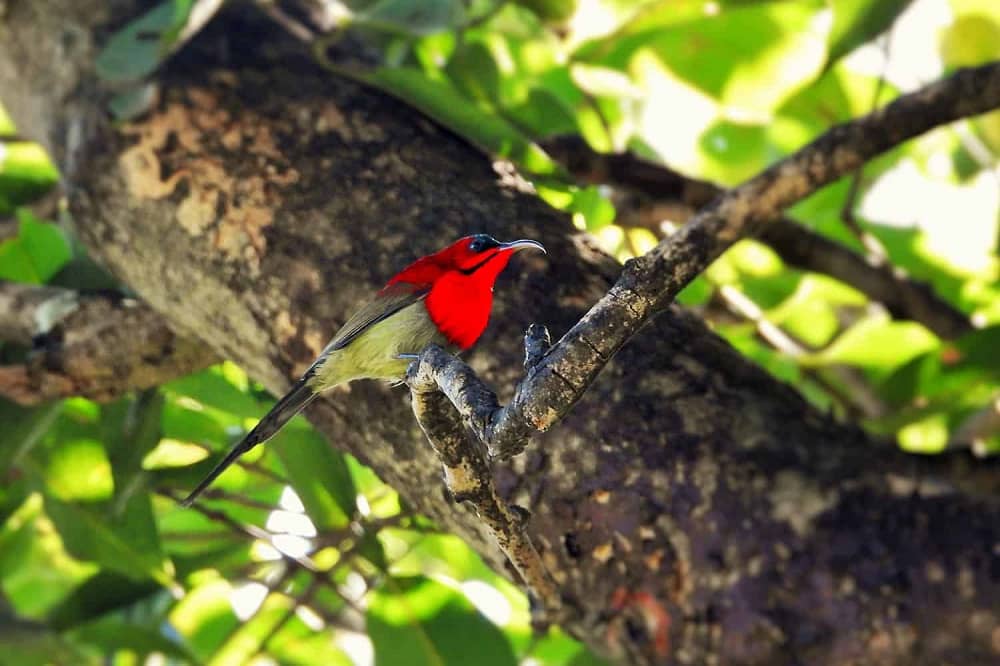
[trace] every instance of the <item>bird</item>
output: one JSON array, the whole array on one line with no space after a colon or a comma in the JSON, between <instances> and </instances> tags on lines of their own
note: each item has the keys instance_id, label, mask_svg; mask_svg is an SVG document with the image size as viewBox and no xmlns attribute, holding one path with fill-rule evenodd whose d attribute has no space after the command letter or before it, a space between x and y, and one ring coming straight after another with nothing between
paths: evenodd
<instances>
[{"instance_id":1,"label":"bird","mask_svg":"<svg viewBox=\"0 0 1000 666\"><path fill-rule=\"evenodd\" d=\"M419 258L392 277L374 298L354 313L333 337L313 363L266 415L245 435L180 504L187 507L226 469L245 453L274 436L288 421L324 392L340 384L363 378L383 379L398 382L404 378L408 367L428 345L437 344L455 353L471 348L486 329L491 311L495 282L514 254L525 249L546 250L540 242L529 239L500 242L485 233L462 237L438 252Z\"/></svg>"}]
</instances>

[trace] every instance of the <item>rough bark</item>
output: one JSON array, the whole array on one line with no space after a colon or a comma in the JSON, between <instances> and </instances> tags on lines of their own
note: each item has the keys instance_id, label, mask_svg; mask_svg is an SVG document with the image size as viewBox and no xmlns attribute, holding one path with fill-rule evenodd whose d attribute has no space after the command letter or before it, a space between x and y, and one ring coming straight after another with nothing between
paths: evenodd
<instances>
[{"instance_id":1,"label":"rough bark","mask_svg":"<svg viewBox=\"0 0 1000 666\"><path fill-rule=\"evenodd\" d=\"M818 664L893 664L990 663L1000 651L1000 509L930 480L942 462L908 458L811 409L795 392L750 364L690 315L673 308L659 315L619 351L568 416L520 456L493 469L501 496L530 510L529 534L564 597L575 602L565 627L602 653L633 663ZM548 257L519 257L498 286L493 325L467 361L507 399L521 371L521 332L534 321L561 335L608 289L621 268L575 232L566 219L492 170L475 151L396 102L318 70L301 50L241 7L222 16L183 50L161 75L162 96L153 113L117 130L100 114L101 93L89 74L95 46L106 32L107 3L90 0L41 3L13 0L0 24L0 95L22 130L47 144L64 170L78 233L97 258L182 333L242 365L273 392L282 392L354 306L405 262L469 231L539 238L549 250ZM360 381L318 403L309 416L334 444L360 457L423 511L468 541L499 569L503 559L473 512L446 497L437 460L414 419L405 390Z\"/></svg>"},{"instance_id":2,"label":"rough bark","mask_svg":"<svg viewBox=\"0 0 1000 666\"><path fill-rule=\"evenodd\" d=\"M0 395L27 406L63 397L81 396L100 401L114 399L130 391L155 387L177 376L204 369L218 358L199 341L179 336L167 326L163 317L144 304L118 295L96 294L83 295L67 289L21 285L0 281L0 340L32 346L23 362L0 366Z\"/></svg>"}]
</instances>

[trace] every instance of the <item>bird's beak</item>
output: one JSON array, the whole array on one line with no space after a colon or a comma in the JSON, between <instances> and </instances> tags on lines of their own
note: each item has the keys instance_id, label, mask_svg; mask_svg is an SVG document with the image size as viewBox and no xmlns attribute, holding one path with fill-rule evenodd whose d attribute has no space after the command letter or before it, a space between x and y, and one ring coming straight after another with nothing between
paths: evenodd
<instances>
[{"instance_id":1,"label":"bird's beak","mask_svg":"<svg viewBox=\"0 0 1000 666\"><path fill-rule=\"evenodd\" d=\"M537 241L528 239L520 239L518 240L502 243L498 246L502 250L519 251L525 249L535 249L545 253L547 253L543 245Z\"/></svg>"}]
</instances>

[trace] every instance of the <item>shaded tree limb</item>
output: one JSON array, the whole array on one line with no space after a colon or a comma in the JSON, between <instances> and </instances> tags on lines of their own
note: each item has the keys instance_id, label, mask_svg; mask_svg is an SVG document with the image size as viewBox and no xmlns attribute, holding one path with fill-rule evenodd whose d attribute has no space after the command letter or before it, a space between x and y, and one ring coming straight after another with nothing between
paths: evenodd
<instances>
[{"instance_id":1,"label":"shaded tree limb","mask_svg":"<svg viewBox=\"0 0 1000 666\"><path fill-rule=\"evenodd\" d=\"M216 355L198 342L179 336L170 329L161 315L135 300L111 295L87 295L61 288L0 282L0 340L33 345L24 363L0 366L0 394L25 406L63 397L81 396L100 401L111 400L129 391L154 387L172 379L201 369L217 361Z\"/></svg>"},{"instance_id":2,"label":"shaded tree limb","mask_svg":"<svg viewBox=\"0 0 1000 666\"><path fill-rule=\"evenodd\" d=\"M903 270L888 263L870 259L788 217L780 216L770 221L758 235L758 239L771 247L791 266L828 275L856 288L884 306L895 317L920 322L944 339L955 338L973 329L967 316L935 293L930 285L910 277ZM546 150L565 165L578 178L585 182L609 184L629 191L634 195L623 197L626 210L620 212L621 223L650 229L660 240L665 236L661 223L665 218L680 224L726 191L713 183L685 176L665 165L656 164L631 153L601 154L590 148L580 137L559 137L545 143Z\"/></svg>"},{"instance_id":3,"label":"shaded tree limb","mask_svg":"<svg viewBox=\"0 0 1000 666\"><path fill-rule=\"evenodd\" d=\"M443 385L463 393L484 386L477 379L465 386L455 386L455 382L460 382L469 366L451 366L449 361L455 360L434 344L421 354L420 359L411 366L406 380L410 388L414 415L443 466L445 483L455 501L470 503L520 577L530 594L544 609L548 617L556 619L562 605L559 594L525 528L528 515L525 509L509 505L498 495L488 460L479 442L470 438L467 429L450 401L439 389ZM459 404L481 405L481 400L474 399ZM437 371L447 373L448 377L437 377ZM448 373L452 367L457 367L458 373Z\"/></svg>"}]
</instances>

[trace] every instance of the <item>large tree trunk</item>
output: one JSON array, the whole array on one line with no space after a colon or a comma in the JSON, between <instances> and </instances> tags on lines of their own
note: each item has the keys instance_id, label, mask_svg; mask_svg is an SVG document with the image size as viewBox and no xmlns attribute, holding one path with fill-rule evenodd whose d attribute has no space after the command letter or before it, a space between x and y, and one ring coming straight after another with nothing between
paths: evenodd
<instances>
[{"instance_id":1,"label":"large tree trunk","mask_svg":"<svg viewBox=\"0 0 1000 666\"><path fill-rule=\"evenodd\" d=\"M245 6L222 15L160 74L161 100L143 119L115 129L104 116L91 65L110 13L104 1L11 2L0 22L0 96L22 130L45 143L63 169L76 231L94 255L182 334L235 361L276 394L303 370L349 311L406 262L471 231L540 239L548 257L520 255L498 286L494 322L468 361L506 397L521 373L521 331L531 322L544 323L558 337L607 289L620 268L509 175L501 177L479 153L394 100L332 76L312 63L305 52ZM633 663L818 664L870 663L893 664L988 663L1000 658L1000 510L962 492L921 492L935 461L914 461L811 409L797 393L749 363L692 316L674 309L661 315L621 350L568 418L495 473L503 495L531 511L530 534L573 611L566 628L600 652ZM405 390L359 381L312 407L308 416L333 444L361 458L420 509L469 542L499 569L503 560L471 511L446 499L437 462L414 419Z\"/></svg>"}]
</instances>

